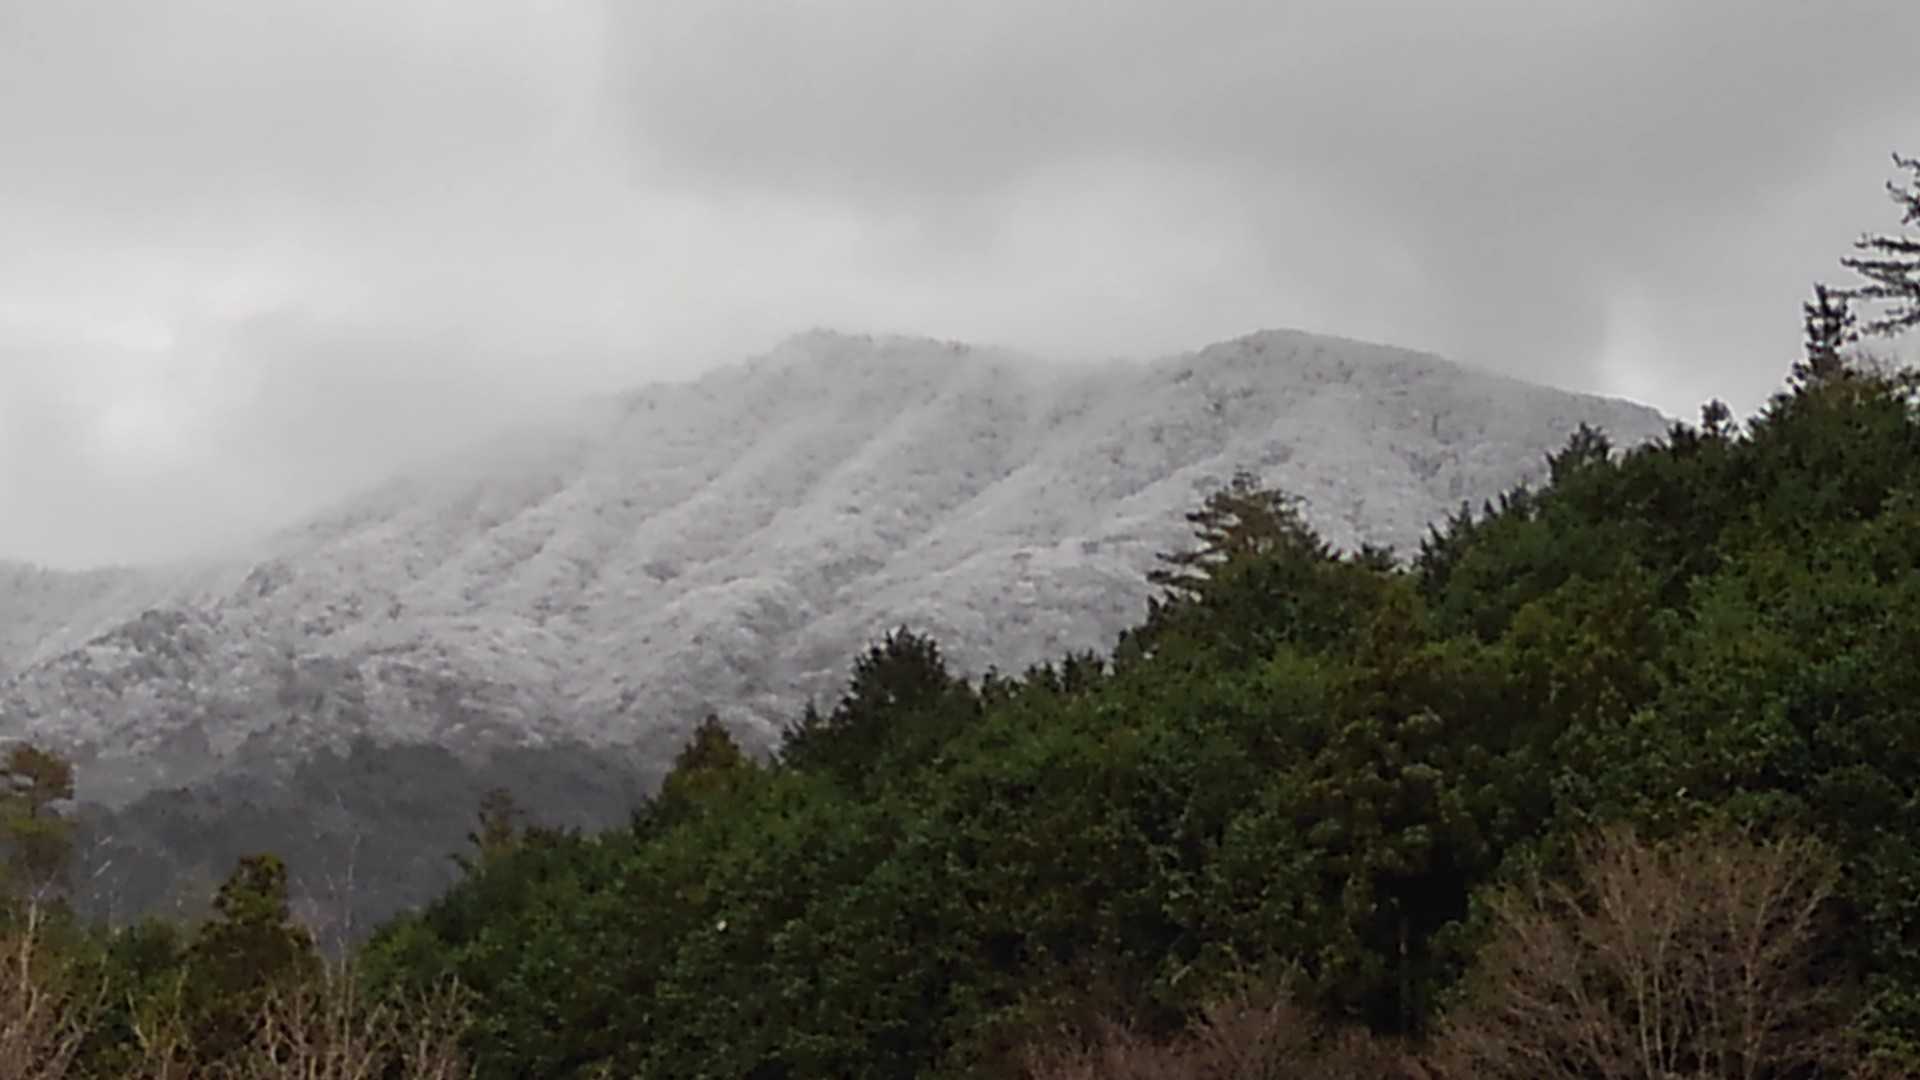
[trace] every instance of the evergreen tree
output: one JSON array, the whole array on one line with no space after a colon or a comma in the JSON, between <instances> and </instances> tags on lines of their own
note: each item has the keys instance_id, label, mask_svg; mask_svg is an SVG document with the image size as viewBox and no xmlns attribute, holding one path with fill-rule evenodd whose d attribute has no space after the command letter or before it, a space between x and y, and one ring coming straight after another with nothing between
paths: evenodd
<instances>
[{"instance_id":1,"label":"evergreen tree","mask_svg":"<svg viewBox=\"0 0 1920 1080\"><path fill-rule=\"evenodd\" d=\"M1548 456L1550 482L1557 484L1563 483L1578 471L1608 461L1612 453L1612 444L1604 432L1582 422L1562 449Z\"/></svg>"},{"instance_id":2,"label":"evergreen tree","mask_svg":"<svg viewBox=\"0 0 1920 1080\"><path fill-rule=\"evenodd\" d=\"M1865 254L1841 258L1841 263L1870 282L1846 291L1847 298L1882 302L1887 306L1863 328L1869 334L1892 335L1920 324L1920 238L1893 234L1868 235L1857 240L1854 246ZM1903 225L1920 225L1920 158L1910 159L1893 154L1896 166L1914 174L1904 186L1889 181L1885 187L1901 211Z\"/></svg>"},{"instance_id":3,"label":"evergreen tree","mask_svg":"<svg viewBox=\"0 0 1920 1080\"><path fill-rule=\"evenodd\" d=\"M316 959L311 936L291 919L287 866L276 855L262 854L242 858L229 878L220 886L214 901L214 918L202 927L193 947L196 975L229 990L253 986L283 976L304 973Z\"/></svg>"},{"instance_id":4,"label":"evergreen tree","mask_svg":"<svg viewBox=\"0 0 1920 1080\"><path fill-rule=\"evenodd\" d=\"M847 690L832 712L823 715L810 704L799 722L786 731L779 755L790 768L828 773L853 790L874 790L909 774L932 760L945 742L969 723L979 710L978 697L965 682L950 674L936 641L902 626L856 660Z\"/></svg>"},{"instance_id":5,"label":"evergreen tree","mask_svg":"<svg viewBox=\"0 0 1920 1080\"><path fill-rule=\"evenodd\" d=\"M685 820L746 786L760 772L716 715L709 714L696 728L688 742L681 750L651 805L638 816L643 828L669 825Z\"/></svg>"},{"instance_id":6,"label":"evergreen tree","mask_svg":"<svg viewBox=\"0 0 1920 1080\"><path fill-rule=\"evenodd\" d=\"M55 806L74 797L73 766L57 755L26 744L15 745L0 765L0 843L5 845L9 891L37 897L60 884L72 857L72 822L59 814Z\"/></svg>"},{"instance_id":7,"label":"evergreen tree","mask_svg":"<svg viewBox=\"0 0 1920 1080\"><path fill-rule=\"evenodd\" d=\"M1724 402L1718 399L1714 399L1701 406L1701 432L1708 439L1723 440L1731 436L1734 430L1734 423L1731 408Z\"/></svg>"},{"instance_id":8,"label":"evergreen tree","mask_svg":"<svg viewBox=\"0 0 1920 1080\"><path fill-rule=\"evenodd\" d=\"M1175 599L1194 599L1202 595L1222 567L1239 560L1290 551L1326 558L1330 551L1301 516L1298 497L1262 486L1252 471L1238 470L1226 487L1210 495L1200 508L1185 515L1198 542L1194 548L1157 556L1164 565L1149 572L1149 581L1167 590Z\"/></svg>"},{"instance_id":9,"label":"evergreen tree","mask_svg":"<svg viewBox=\"0 0 1920 1080\"><path fill-rule=\"evenodd\" d=\"M525 824L525 814L509 788L497 787L487 791L481 800L477 815L476 829L466 835L474 850L474 855L457 854L453 856L455 862L469 872L488 865L516 849L520 844Z\"/></svg>"},{"instance_id":10,"label":"evergreen tree","mask_svg":"<svg viewBox=\"0 0 1920 1080\"><path fill-rule=\"evenodd\" d=\"M1825 284L1816 284L1814 299L1803 304L1805 335L1805 358L1793 366L1791 376L1795 383L1805 385L1834 379L1846 370L1846 362L1843 351L1857 340L1856 318L1845 294L1829 289Z\"/></svg>"},{"instance_id":11,"label":"evergreen tree","mask_svg":"<svg viewBox=\"0 0 1920 1080\"><path fill-rule=\"evenodd\" d=\"M1369 550L1343 562L1302 516L1299 498L1277 489L1262 488L1253 473L1243 470L1185 518L1193 527L1194 547L1158 556L1162 566L1149 571L1148 580L1166 592L1150 599L1143 624L1122 633L1114 651L1114 668L1124 669L1173 653L1211 652L1233 664L1264 658L1279 641L1312 642L1322 647L1351 628L1344 611L1356 584L1376 581L1389 572L1382 552Z\"/></svg>"},{"instance_id":12,"label":"evergreen tree","mask_svg":"<svg viewBox=\"0 0 1920 1080\"><path fill-rule=\"evenodd\" d=\"M262 854L242 858L214 897L214 917L201 927L188 951L186 991L196 1053L207 1061L220 1060L242 1047L273 992L317 976L321 964L312 936L291 918L287 867L276 855Z\"/></svg>"}]
</instances>

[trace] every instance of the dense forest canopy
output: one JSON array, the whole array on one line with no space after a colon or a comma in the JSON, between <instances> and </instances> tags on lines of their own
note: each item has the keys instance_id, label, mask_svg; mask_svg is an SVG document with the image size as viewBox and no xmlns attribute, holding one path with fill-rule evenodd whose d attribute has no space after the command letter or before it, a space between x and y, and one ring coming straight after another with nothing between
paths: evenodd
<instances>
[{"instance_id":1,"label":"dense forest canopy","mask_svg":"<svg viewBox=\"0 0 1920 1080\"><path fill-rule=\"evenodd\" d=\"M1327 550L1284 499L1241 481L1194 514L1200 552L1170 556L1166 595L1115 651L968 684L947 672L935 643L902 629L859 658L842 701L798 720L776 762L750 761L716 724L704 727L631 829L593 837L530 832L427 910L381 929L362 960L376 983L422 990L455 976L481 1000L471 1044L485 1075L582 1075L595 1064L657 1076L963 1075L1000 1068L1026 1039L1104 1018L1165 1034L1250 981L1285 986L1319 1021L1419 1039L1447 1013L1491 930L1477 900L1531 872L1566 873L1582 837L1600 825L1629 823L1653 841L1717 823L1819 840L1845 867L1831 902L1853 928L1833 956L1866 995L1863 1024L1888 1045L1920 1032L1920 924L1911 910L1920 858L1920 705L1920 424L1909 379L1848 370L1798 382L1747 425L1677 425L1664 442L1617 454L1599 432L1579 431L1553 460L1549 483L1444 523L1408 564Z\"/></svg>"},{"instance_id":2,"label":"dense forest canopy","mask_svg":"<svg viewBox=\"0 0 1920 1080\"><path fill-rule=\"evenodd\" d=\"M1920 1070L1920 505L1920 378L1860 362L1850 302L1893 301L1870 330L1904 329L1895 248L1881 245L1868 289L1819 292L1807 310L1807 358L1762 412L1739 424L1717 402L1655 443L1622 451L1584 427L1551 459L1548 480L1442 522L1410 557L1331 550L1287 497L1243 476L1192 513L1195 547L1167 555L1160 599L1112 651L969 681L950 672L936 642L903 627L858 656L841 699L795 718L776 758L747 755L718 721L703 723L626 827L592 836L523 822L507 789L486 798L453 888L430 906L385 923L341 967L288 914L285 865L266 853L240 863L204 924L90 928L60 905L61 802L73 780L57 759L23 747L5 761L8 914L0 1069L17 1076L285 1075L301 1061L385 1076L763 1078L1113 1075L1158 1061L1169 1075L1249 1075L1261 1053L1305 1075L1817 1077Z\"/></svg>"}]
</instances>

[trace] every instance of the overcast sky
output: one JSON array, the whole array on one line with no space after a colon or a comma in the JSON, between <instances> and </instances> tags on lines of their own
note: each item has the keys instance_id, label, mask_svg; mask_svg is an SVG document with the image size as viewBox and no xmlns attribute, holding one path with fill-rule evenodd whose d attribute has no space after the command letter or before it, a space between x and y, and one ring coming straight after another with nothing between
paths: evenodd
<instances>
[{"instance_id":1,"label":"overcast sky","mask_svg":"<svg viewBox=\"0 0 1920 1080\"><path fill-rule=\"evenodd\" d=\"M740 357L811 326L930 334L1074 357L1160 355L1268 327L1295 327L1411 346L1559 386L1630 396L1687 417L1714 395L1747 412L1777 386L1798 345L1798 303L1859 232L1893 228L1889 151L1920 152L1920 4L1907 0L1401 0L1393 3L1194 0L605 0L0 0L0 555L69 566L178 556L277 523L524 410Z\"/></svg>"}]
</instances>

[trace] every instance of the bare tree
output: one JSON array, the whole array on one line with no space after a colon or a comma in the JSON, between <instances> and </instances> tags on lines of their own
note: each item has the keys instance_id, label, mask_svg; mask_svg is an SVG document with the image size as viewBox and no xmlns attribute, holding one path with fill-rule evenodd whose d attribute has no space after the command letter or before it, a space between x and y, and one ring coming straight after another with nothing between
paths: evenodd
<instances>
[{"instance_id":1,"label":"bare tree","mask_svg":"<svg viewBox=\"0 0 1920 1080\"><path fill-rule=\"evenodd\" d=\"M165 990L144 999L136 998L130 1001L132 1034L139 1051L138 1065L132 1080L186 1080L194 1071L191 1030L185 1014L186 973L183 969Z\"/></svg>"},{"instance_id":2,"label":"bare tree","mask_svg":"<svg viewBox=\"0 0 1920 1080\"><path fill-rule=\"evenodd\" d=\"M59 1080L68 1074L102 1002L101 995L63 970L49 954L44 940L42 911L37 903L27 903L22 914L22 924L0 936L0 1075L11 1080Z\"/></svg>"},{"instance_id":3,"label":"bare tree","mask_svg":"<svg viewBox=\"0 0 1920 1080\"><path fill-rule=\"evenodd\" d=\"M1180 1080L1194 1075L1191 1048L1183 1043L1158 1043L1125 1025L1102 1024L1092 1040L1082 1045L1064 1031L1055 1042L1030 1046L1019 1055L1026 1080Z\"/></svg>"},{"instance_id":4,"label":"bare tree","mask_svg":"<svg viewBox=\"0 0 1920 1080\"><path fill-rule=\"evenodd\" d=\"M361 996L354 973L343 966L330 971L322 978L281 988L267 998L256 1020L249 1046L222 1070L228 1080L371 1080L396 1075L412 1080L461 1080L469 1074L458 1042L468 1020L467 997L457 984L447 984L407 1002L370 1001Z\"/></svg>"},{"instance_id":5,"label":"bare tree","mask_svg":"<svg viewBox=\"0 0 1920 1080\"><path fill-rule=\"evenodd\" d=\"M412 1006L390 1030L388 1038L401 1069L401 1075L412 1080L464 1080L470 1073L460 1042L472 1022L470 997L459 983L446 982L415 999Z\"/></svg>"},{"instance_id":6,"label":"bare tree","mask_svg":"<svg viewBox=\"0 0 1920 1080\"><path fill-rule=\"evenodd\" d=\"M1284 993L1261 995L1243 992L1205 1009L1190 1029L1169 1040L1153 1040L1122 1024L1101 1024L1090 1041L1078 1042L1067 1037L1053 1045L1030 1048L1022 1057L1028 1080L1426 1080L1428 1074L1417 1061L1392 1044L1361 1029L1331 1029Z\"/></svg>"},{"instance_id":7,"label":"bare tree","mask_svg":"<svg viewBox=\"0 0 1920 1080\"><path fill-rule=\"evenodd\" d=\"M1771 1080L1810 1074L1843 1075L1862 1068L1858 1043L1850 1037L1853 998L1841 976L1825 967L1837 866L1819 843L1807 838L1758 839L1741 832L1708 831L1665 844L1649 843L1629 830L1614 828L1580 845L1580 869L1571 883L1537 879L1498 891L1489 900L1495 930L1470 976L1466 1003L1443 1021L1435 1045L1448 1074L1492 1080Z\"/></svg>"}]
</instances>

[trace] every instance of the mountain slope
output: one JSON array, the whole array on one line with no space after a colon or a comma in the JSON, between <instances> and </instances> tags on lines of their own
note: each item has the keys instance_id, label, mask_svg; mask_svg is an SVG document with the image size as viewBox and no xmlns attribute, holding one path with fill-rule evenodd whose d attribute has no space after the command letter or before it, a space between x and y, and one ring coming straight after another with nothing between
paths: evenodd
<instances>
[{"instance_id":1,"label":"mountain slope","mask_svg":"<svg viewBox=\"0 0 1920 1080\"><path fill-rule=\"evenodd\" d=\"M1306 515L1334 544L1415 547L1430 521L1542 472L1544 456L1584 422L1627 444L1660 433L1666 422L1653 410L1476 373L1427 355L1293 332L1266 332L1156 362L1083 369L1052 368L1013 354L925 340L806 334L759 358L686 383L653 386L586 409L566 425L510 434L445 467L396 482L269 540L232 562L171 578L136 575L38 585L33 617L0 644L0 735L30 737L75 755L84 796L114 804L240 772L289 774L318 754L350 755L356 740L436 746L477 767L506 747L622 747L653 759L708 710L765 745L806 699L834 695L856 649L901 622L933 634L961 669L1015 669L1077 649L1103 649L1142 613L1154 554L1185 544L1183 514L1242 467L1304 498ZM0 577L0 612L24 612L27 576Z\"/></svg>"}]
</instances>

